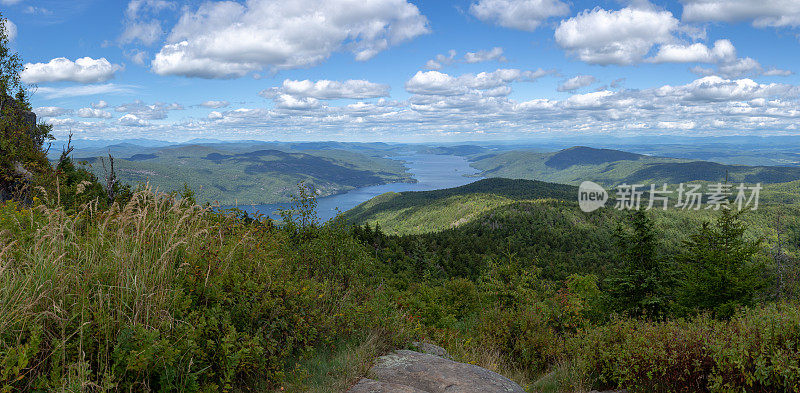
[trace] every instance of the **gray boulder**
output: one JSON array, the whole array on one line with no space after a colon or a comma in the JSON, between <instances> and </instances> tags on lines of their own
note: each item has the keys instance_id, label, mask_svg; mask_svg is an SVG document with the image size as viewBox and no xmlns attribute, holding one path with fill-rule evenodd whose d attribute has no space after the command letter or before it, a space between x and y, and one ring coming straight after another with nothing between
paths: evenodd
<instances>
[{"instance_id":1,"label":"gray boulder","mask_svg":"<svg viewBox=\"0 0 800 393\"><path fill-rule=\"evenodd\" d=\"M426 342L413 342L411 347L415 347L421 353L433 355L448 359L452 359L448 352L443 348Z\"/></svg>"},{"instance_id":2,"label":"gray boulder","mask_svg":"<svg viewBox=\"0 0 800 393\"><path fill-rule=\"evenodd\" d=\"M412 387L376 381L371 379L363 378L347 392L349 393L427 393Z\"/></svg>"},{"instance_id":3,"label":"gray boulder","mask_svg":"<svg viewBox=\"0 0 800 393\"><path fill-rule=\"evenodd\" d=\"M496 373L477 366L453 361L439 356L407 350L400 350L378 358L368 373L373 382L358 383L348 393L381 392L396 392L400 393L411 392L434 393L525 393L521 387L512 381ZM415 390L406 390L411 387Z\"/></svg>"}]
</instances>

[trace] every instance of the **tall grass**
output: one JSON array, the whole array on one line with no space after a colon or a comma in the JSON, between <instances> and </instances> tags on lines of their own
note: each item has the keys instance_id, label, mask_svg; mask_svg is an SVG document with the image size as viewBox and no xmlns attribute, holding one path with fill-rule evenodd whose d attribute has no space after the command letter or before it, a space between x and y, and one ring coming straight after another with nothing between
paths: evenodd
<instances>
[{"instance_id":1,"label":"tall grass","mask_svg":"<svg viewBox=\"0 0 800 393\"><path fill-rule=\"evenodd\" d=\"M2 252L0 256L0 327L3 349L19 346L36 335L43 346L35 358L27 359L26 374L35 374L46 364L65 362L71 357L67 352L77 350L78 359L86 362L85 356L97 356L92 362L102 367L96 372L110 372L110 352L113 348L113 342L98 342L88 335L104 330L100 335L109 339L124 326L143 326L149 328L175 325L176 321L172 311L176 297L176 279L186 250L197 247L215 228L205 217L209 209L187 204L169 195L143 191L135 194L132 200L124 206L115 205L109 211L99 211L96 203L85 204L74 214L69 215L59 208L48 208L44 204L32 209L21 209L13 204L3 207ZM85 347L98 345L97 352ZM70 348L70 343L77 343L77 348Z\"/></svg>"},{"instance_id":2,"label":"tall grass","mask_svg":"<svg viewBox=\"0 0 800 393\"><path fill-rule=\"evenodd\" d=\"M130 202L103 210L90 202L69 215L62 209L43 205L28 209L12 203L0 205L0 392L21 390L60 391L179 391L257 389L275 389L291 379L290 374L318 348L346 339L356 343L377 331L386 337L397 314L366 279L354 279L370 263L368 253L342 229L334 226L316 228L301 240L264 222L245 220L235 214L220 214L169 195L144 190L134 194Z\"/></svg>"}]
</instances>

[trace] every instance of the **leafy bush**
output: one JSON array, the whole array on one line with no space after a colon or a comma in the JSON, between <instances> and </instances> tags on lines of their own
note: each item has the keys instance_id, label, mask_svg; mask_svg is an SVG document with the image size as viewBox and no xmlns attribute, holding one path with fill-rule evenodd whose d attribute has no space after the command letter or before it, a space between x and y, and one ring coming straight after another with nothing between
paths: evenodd
<instances>
[{"instance_id":1,"label":"leafy bush","mask_svg":"<svg viewBox=\"0 0 800 393\"><path fill-rule=\"evenodd\" d=\"M796 304L776 304L762 308L742 310L729 321L714 320L705 314L691 319L654 323L631 319L621 319L604 326L587 329L574 337L568 346L571 357L585 361L584 373L594 381L596 387L623 387L635 392L694 392L699 391L720 392L743 391L761 392L796 391L800 385L800 306Z\"/></svg>"}]
</instances>

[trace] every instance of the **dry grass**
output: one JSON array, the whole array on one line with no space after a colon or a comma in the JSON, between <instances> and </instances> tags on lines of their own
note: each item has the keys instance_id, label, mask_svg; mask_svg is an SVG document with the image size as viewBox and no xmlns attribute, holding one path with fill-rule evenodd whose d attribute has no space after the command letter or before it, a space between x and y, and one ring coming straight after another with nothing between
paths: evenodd
<instances>
[{"instance_id":1,"label":"dry grass","mask_svg":"<svg viewBox=\"0 0 800 393\"><path fill-rule=\"evenodd\" d=\"M135 194L131 201L123 206L115 205L108 211L100 211L95 203L86 204L74 214L67 215L62 209L40 206L31 210L8 206L4 219L13 221L0 235L0 353L23 342L29 330L35 327L41 330L41 341L47 349L36 361L40 364L60 357L66 359L66 343L78 341L78 352L92 340L86 335L99 329L114 329L121 325L162 326L177 323L170 311L174 299L173 282L180 265L182 251L198 245L203 238L210 235L214 229L203 217L208 211L167 195L143 191ZM111 343L106 343L106 348L98 353L105 358L98 363L107 365ZM90 321L109 321L109 324L92 326ZM35 372L34 364L27 372Z\"/></svg>"}]
</instances>

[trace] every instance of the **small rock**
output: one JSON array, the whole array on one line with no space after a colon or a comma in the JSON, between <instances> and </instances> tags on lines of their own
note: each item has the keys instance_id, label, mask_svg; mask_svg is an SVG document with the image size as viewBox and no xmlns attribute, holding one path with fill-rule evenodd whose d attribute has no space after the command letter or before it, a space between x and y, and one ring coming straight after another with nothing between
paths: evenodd
<instances>
[{"instance_id":1,"label":"small rock","mask_svg":"<svg viewBox=\"0 0 800 393\"><path fill-rule=\"evenodd\" d=\"M436 356L452 360L452 358L447 351L443 348L430 343L422 342L413 342L412 346L418 349L419 352Z\"/></svg>"}]
</instances>

